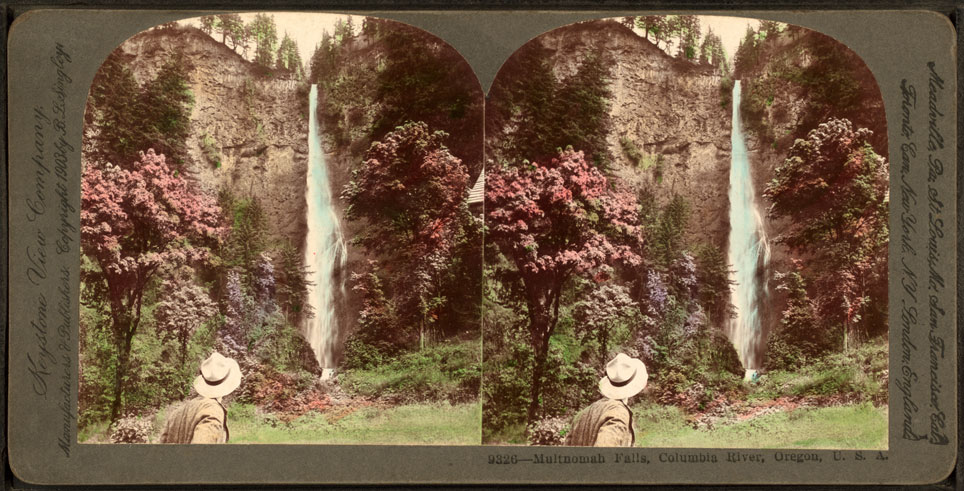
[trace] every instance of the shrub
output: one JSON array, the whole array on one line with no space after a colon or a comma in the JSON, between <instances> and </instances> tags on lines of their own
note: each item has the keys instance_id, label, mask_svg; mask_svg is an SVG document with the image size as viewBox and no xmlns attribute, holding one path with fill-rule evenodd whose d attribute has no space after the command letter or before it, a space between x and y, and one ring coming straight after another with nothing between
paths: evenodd
<instances>
[{"instance_id":1,"label":"shrub","mask_svg":"<svg viewBox=\"0 0 964 491\"><path fill-rule=\"evenodd\" d=\"M110 439L111 443L149 443L150 436L153 431L153 427L150 418L143 418L133 415L129 415L119 419L110 427Z\"/></svg>"},{"instance_id":2,"label":"shrub","mask_svg":"<svg viewBox=\"0 0 964 491\"><path fill-rule=\"evenodd\" d=\"M569 430L569 418L559 417L548 417L538 421L527 428L527 440L529 445L536 445L557 446L565 444L565 438Z\"/></svg>"},{"instance_id":3,"label":"shrub","mask_svg":"<svg viewBox=\"0 0 964 491\"><path fill-rule=\"evenodd\" d=\"M479 359L479 347L477 342L462 342L427 347L418 351L403 353L394 358L382 357L382 364L365 369L359 368L346 371L340 378L342 386L348 393L375 398L384 397L409 402L432 401L448 401L454 404L478 399L481 370Z\"/></svg>"},{"instance_id":4,"label":"shrub","mask_svg":"<svg viewBox=\"0 0 964 491\"><path fill-rule=\"evenodd\" d=\"M200 141L200 145L202 153L208 162L216 168L221 168L221 157L214 137L205 132L201 136Z\"/></svg>"},{"instance_id":5,"label":"shrub","mask_svg":"<svg viewBox=\"0 0 964 491\"><path fill-rule=\"evenodd\" d=\"M627 137L624 136L620 138L620 144L623 151L633 164L637 167L642 167L644 158L643 154L634 141Z\"/></svg>"}]
</instances>

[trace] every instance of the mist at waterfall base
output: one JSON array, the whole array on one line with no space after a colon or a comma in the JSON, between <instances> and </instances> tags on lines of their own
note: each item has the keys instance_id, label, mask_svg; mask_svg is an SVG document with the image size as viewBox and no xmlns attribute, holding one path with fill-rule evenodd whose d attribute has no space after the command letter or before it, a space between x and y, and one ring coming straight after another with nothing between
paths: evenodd
<instances>
[{"instance_id":1,"label":"mist at waterfall base","mask_svg":"<svg viewBox=\"0 0 964 491\"><path fill-rule=\"evenodd\" d=\"M347 260L347 252L337 215L333 206L331 187L321 144L321 135L317 115L318 92L317 85L312 84L309 96L309 157L306 192L307 210L307 230L304 257L306 267L309 272L307 292L308 303L313 315L305 320L304 334L323 370L323 378L330 377L336 364L336 345L338 337L338 318L336 307L338 300L344 297L345 284L341 274Z\"/></svg>"},{"instance_id":2,"label":"mist at waterfall base","mask_svg":"<svg viewBox=\"0 0 964 491\"><path fill-rule=\"evenodd\" d=\"M730 279L732 283L731 300L735 316L729 321L728 334L746 371L746 379L752 378L761 367L764 356L766 333L762 324L763 310L767 304L768 297L766 273L770 252L754 190L749 164L746 144L739 112L741 97L741 81L735 81L732 97L732 118L730 183L728 196L730 205L729 217L730 225L728 259L731 268Z\"/></svg>"}]
</instances>

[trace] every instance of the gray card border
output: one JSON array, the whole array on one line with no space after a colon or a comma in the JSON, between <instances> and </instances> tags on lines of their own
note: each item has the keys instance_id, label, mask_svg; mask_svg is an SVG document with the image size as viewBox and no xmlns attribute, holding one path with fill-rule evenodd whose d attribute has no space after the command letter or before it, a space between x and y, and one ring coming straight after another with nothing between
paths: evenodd
<instances>
[{"instance_id":1,"label":"gray card border","mask_svg":"<svg viewBox=\"0 0 964 491\"><path fill-rule=\"evenodd\" d=\"M766 456L766 464L726 463L727 449L593 449L538 447L339 446L311 445L234 446L78 445L76 435L77 351L78 232L60 236L54 173L44 177L47 212L33 222L28 219L27 199L36 194L36 167L32 162L34 107L53 108L60 98L50 87L57 81L57 41L72 60L60 65L71 81L65 84L63 128L50 125L43 130L51 166L58 133L75 149L66 151L64 199L79 209L80 137L86 94L96 68L116 45L139 31L165 21L205 14L213 11L68 10L32 10L17 18L8 39L8 102L9 296L8 449L11 469L16 477L31 484L322 483L700 483L707 484L856 483L922 484L947 478L957 460L958 435L957 354L957 179L956 156L957 126L957 62L955 29L944 15L925 11L780 11L693 11L688 13L757 17L793 23L832 35L862 56L875 75L885 100L891 156L890 343L890 434L888 451L790 451L794 455L815 454L822 462L777 462L778 450L741 450ZM672 12L622 11L349 11L333 9L320 11L380 16L407 22L439 35L466 56L486 89L504 59L527 40L547 30L581 19ZM927 144L928 61L933 61L946 86L935 94L940 115L935 126L949 144L930 154L948 164L933 182L927 183L928 152L922 150L901 173L901 143ZM929 333L945 342L944 358L938 358L935 382L942 389L934 400L943 411L948 445L936 445L904 439L903 412L914 405L909 430L916 434L927 434L930 424L928 357ZM49 303L47 348L64 361L54 366L45 400L34 392L27 355L42 349L31 325L41 293ZM945 313L930 331L925 297L912 302L902 285L913 279L903 266L915 273L921 291L926 291L928 275L944 274L944 286L933 296ZM606 464L489 464L490 456L532 458L536 453L548 456L604 456ZM934 218L943 218L943 237L936 238L940 255L928 271L928 183L944 206ZM916 87L918 102L909 119L916 132L909 139L901 136L901 81ZM914 343L909 363L902 362L900 301L922 312L904 340ZM28 250L36 262L39 249L47 250L47 277L34 286L27 275ZM60 274L66 275L68 309L62 323L55 314ZM920 378L904 400L896 381L901 371L911 370ZM681 454L716 458L719 463L671 463L659 461ZM648 456L650 464L614 464L617 452ZM917 218L916 232L899 236L909 213ZM913 189L919 199L902 212L900 197ZM68 249L62 255L55 252L57 237L67 237ZM918 252L916 256L900 253L899 239ZM67 224L79 222L78 210L67 213ZM66 438L69 458L57 438ZM45 235L45 245L37 244L38 231Z\"/></svg>"}]
</instances>

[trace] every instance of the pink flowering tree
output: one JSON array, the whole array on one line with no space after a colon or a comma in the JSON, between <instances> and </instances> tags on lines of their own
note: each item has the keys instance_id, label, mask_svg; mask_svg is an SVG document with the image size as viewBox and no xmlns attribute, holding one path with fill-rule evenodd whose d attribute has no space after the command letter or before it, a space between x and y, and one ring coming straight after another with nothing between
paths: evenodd
<instances>
[{"instance_id":1,"label":"pink flowering tree","mask_svg":"<svg viewBox=\"0 0 964 491\"><path fill-rule=\"evenodd\" d=\"M116 421L121 402L123 381L130 364L131 343L141 321L143 296L147 287L162 268L173 267L203 258L207 251L202 245L220 238L220 210L213 200L199 192L165 162L165 157L149 150L127 169L109 164L88 164L83 171L81 223L83 253L99 266L99 271L90 279L104 283L110 312L112 337L118 355L111 410L111 421Z\"/></svg>"},{"instance_id":2,"label":"pink flowering tree","mask_svg":"<svg viewBox=\"0 0 964 491\"><path fill-rule=\"evenodd\" d=\"M886 159L876 153L870 144L872 132L865 128L855 128L847 119L828 119L792 145L785 161L776 168L774 178L767 185L763 195L772 203L768 211L771 217L790 220L786 230L774 239L807 256L806 282L813 285L811 293L826 329L833 325L840 326L844 351L857 346L870 331L875 318L878 324L886 323L889 181L889 167Z\"/></svg>"},{"instance_id":3,"label":"pink flowering tree","mask_svg":"<svg viewBox=\"0 0 964 491\"><path fill-rule=\"evenodd\" d=\"M445 300L438 290L439 277L447 266L469 216L465 200L468 192L469 178L467 167L446 148L443 142L448 135L440 131L431 132L425 122L409 122L372 144L361 167L355 172L341 196L348 204L344 217L349 220L364 220L366 227L356 240L368 251L381 256L388 267L399 271L398 280L390 286L404 316L418 316L419 338L423 339L429 322Z\"/></svg>"},{"instance_id":4,"label":"pink flowering tree","mask_svg":"<svg viewBox=\"0 0 964 491\"><path fill-rule=\"evenodd\" d=\"M638 266L642 259L637 253L642 240L636 204L632 194L612 187L605 176L585 160L584 155L569 148L547 162L491 169L487 176L485 200L487 235L517 269L524 287L525 303L529 319L530 342L535 354L529 405L527 417L530 423L535 422L550 340L558 320L560 296L566 283L575 275L592 276L610 268L616 261Z\"/></svg>"}]
</instances>

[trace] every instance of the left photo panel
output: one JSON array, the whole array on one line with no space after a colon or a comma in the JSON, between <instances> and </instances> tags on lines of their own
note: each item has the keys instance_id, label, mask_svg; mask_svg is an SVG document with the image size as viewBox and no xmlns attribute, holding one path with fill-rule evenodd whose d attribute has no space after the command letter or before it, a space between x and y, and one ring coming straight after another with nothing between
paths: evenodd
<instances>
[{"instance_id":1,"label":"left photo panel","mask_svg":"<svg viewBox=\"0 0 964 491\"><path fill-rule=\"evenodd\" d=\"M82 154L78 442L89 444L134 443L237 443L478 445L481 441L481 357L483 92L471 68L456 50L425 31L394 21L347 15L265 12L204 16L160 25L127 39L108 56L93 79L86 105Z\"/></svg>"}]
</instances>

